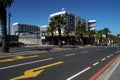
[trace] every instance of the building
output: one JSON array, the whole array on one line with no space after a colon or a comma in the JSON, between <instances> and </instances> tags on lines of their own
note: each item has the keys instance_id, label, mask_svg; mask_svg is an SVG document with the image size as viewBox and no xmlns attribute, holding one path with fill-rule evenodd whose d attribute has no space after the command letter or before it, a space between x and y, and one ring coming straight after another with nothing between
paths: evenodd
<instances>
[{"instance_id":1,"label":"building","mask_svg":"<svg viewBox=\"0 0 120 80\"><path fill-rule=\"evenodd\" d=\"M72 35L75 35L76 26L78 25L82 25L86 27L86 28L83 38L84 36L83 40L84 40L83 44L93 44L94 40L94 38L92 39L89 38L87 32L90 30L95 30L96 26L96 20L88 20L74 14L64 10L63 8L62 11L51 14L50 15L49 20L54 17L59 15L63 16L66 21L65 27L69 29L71 33L70 34L71 36L69 36L70 41L69 39L69 41L73 43L70 44L74 44L75 42L79 42L79 44L83 42L79 41L81 40L77 40L76 41L75 36ZM67 41L66 37L62 36L61 40L67 42L68 40ZM51 43L51 40L49 36L48 35L48 39L45 41L50 41ZM53 41L57 43L58 43L58 39L57 38L53 39L57 41ZM64 33L64 29L61 29L61 34ZM58 31L55 31L56 34L58 34Z\"/></svg>"},{"instance_id":2,"label":"building","mask_svg":"<svg viewBox=\"0 0 120 80\"><path fill-rule=\"evenodd\" d=\"M96 26L96 22L98 21L95 20L90 20L88 21L89 25L88 23L89 27L89 30L95 30Z\"/></svg>"},{"instance_id":3,"label":"building","mask_svg":"<svg viewBox=\"0 0 120 80\"><path fill-rule=\"evenodd\" d=\"M48 25L42 25L41 27L40 25L41 36L44 37L47 30Z\"/></svg>"},{"instance_id":4,"label":"building","mask_svg":"<svg viewBox=\"0 0 120 80\"><path fill-rule=\"evenodd\" d=\"M12 25L12 34L17 35L24 34L22 33L32 34L33 33L40 32L40 27L38 26L26 24L19 23L15 23L13 24Z\"/></svg>"},{"instance_id":5,"label":"building","mask_svg":"<svg viewBox=\"0 0 120 80\"><path fill-rule=\"evenodd\" d=\"M30 44L34 43L32 44L36 44L41 43L40 36L40 26L38 26L27 24L18 23L14 23L13 25L12 23L12 35L18 35L19 37L19 41L25 43L26 45L26 43ZM25 42L23 42L23 41L24 41Z\"/></svg>"},{"instance_id":6,"label":"building","mask_svg":"<svg viewBox=\"0 0 120 80\"><path fill-rule=\"evenodd\" d=\"M80 17L81 16L77 16L67 11L63 10L62 11L51 14L50 13L50 18L55 16L60 15L64 16L65 19L67 23L66 23L65 27L68 28L73 34L75 31L76 27L78 24L82 24L82 25L86 26L86 30L88 31L89 27L89 21Z\"/></svg>"}]
</instances>

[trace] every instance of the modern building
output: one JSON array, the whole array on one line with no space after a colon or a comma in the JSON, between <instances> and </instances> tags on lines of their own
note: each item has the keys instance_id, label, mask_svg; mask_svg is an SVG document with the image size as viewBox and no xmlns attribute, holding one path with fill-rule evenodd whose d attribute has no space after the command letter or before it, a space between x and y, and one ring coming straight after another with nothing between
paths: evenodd
<instances>
[{"instance_id":1,"label":"modern building","mask_svg":"<svg viewBox=\"0 0 120 80\"><path fill-rule=\"evenodd\" d=\"M45 36L45 34L47 30L48 25L42 25L41 27L40 25L41 36Z\"/></svg>"},{"instance_id":2,"label":"modern building","mask_svg":"<svg viewBox=\"0 0 120 80\"><path fill-rule=\"evenodd\" d=\"M66 23L65 27L69 29L70 31L74 33L75 30L77 25L80 24L84 25L85 27L86 25L86 29L88 32L89 28L89 23L92 23L88 21L90 20L88 20L84 19L79 16L77 16L69 12L64 10L63 8L62 11L56 13L50 14L50 18L55 16L60 15L64 16L65 19L67 23ZM94 25L94 27L95 27L95 26Z\"/></svg>"},{"instance_id":3,"label":"modern building","mask_svg":"<svg viewBox=\"0 0 120 80\"><path fill-rule=\"evenodd\" d=\"M89 30L95 30L96 26L96 22L98 21L95 20L90 20L88 21L89 25L88 23L89 27Z\"/></svg>"},{"instance_id":4,"label":"modern building","mask_svg":"<svg viewBox=\"0 0 120 80\"><path fill-rule=\"evenodd\" d=\"M14 24L12 24L12 35L18 35L19 36L19 39L20 41L29 41L30 44L32 42L34 45L35 43L37 44L40 43L42 41L40 40L40 26L30 25L30 24L14 23ZM25 42L24 42L25 43ZM27 42L26 43L27 43Z\"/></svg>"},{"instance_id":5,"label":"modern building","mask_svg":"<svg viewBox=\"0 0 120 80\"><path fill-rule=\"evenodd\" d=\"M32 34L33 33L40 32L40 27L38 26L26 24L19 23L15 23L13 24L12 25L12 34L16 35L20 35L22 33Z\"/></svg>"}]
</instances>

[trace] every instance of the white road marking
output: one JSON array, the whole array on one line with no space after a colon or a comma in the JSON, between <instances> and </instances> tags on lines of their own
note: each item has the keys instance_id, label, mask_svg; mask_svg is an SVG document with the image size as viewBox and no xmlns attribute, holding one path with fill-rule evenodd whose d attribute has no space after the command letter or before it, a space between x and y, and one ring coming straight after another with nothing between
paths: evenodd
<instances>
[{"instance_id":1,"label":"white road marking","mask_svg":"<svg viewBox=\"0 0 120 80\"><path fill-rule=\"evenodd\" d=\"M90 51L85 51L81 53L86 53Z\"/></svg>"},{"instance_id":2,"label":"white road marking","mask_svg":"<svg viewBox=\"0 0 120 80\"><path fill-rule=\"evenodd\" d=\"M107 56L108 59L110 56Z\"/></svg>"},{"instance_id":3,"label":"white road marking","mask_svg":"<svg viewBox=\"0 0 120 80\"><path fill-rule=\"evenodd\" d=\"M98 62L97 62L92 65L95 66L100 63Z\"/></svg>"},{"instance_id":4,"label":"white road marking","mask_svg":"<svg viewBox=\"0 0 120 80\"><path fill-rule=\"evenodd\" d=\"M107 58L102 58L101 61L103 61Z\"/></svg>"},{"instance_id":5,"label":"white road marking","mask_svg":"<svg viewBox=\"0 0 120 80\"><path fill-rule=\"evenodd\" d=\"M113 54L110 55L113 56Z\"/></svg>"},{"instance_id":6,"label":"white road marking","mask_svg":"<svg viewBox=\"0 0 120 80\"><path fill-rule=\"evenodd\" d=\"M73 53L71 54L66 54L65 57L76 55L77 54Z\"/></svg>"},{"instance_id":7,"label":"white road marking","mask_svg":"<svg viewBox=\"0 0 120 80\"><path fill-rule=\"evenodd\" d=\"M85 72L91 68L92 67L87 67L87 68L74 75L66 79L67 80L71 80Z\"/></svg>"},{"instance_id":8,"label":"white road marking","mask_svg":"<svg viewBox=\"0 0 120 80\"><path fill-rule=\"evenodd\" d=\"M44 59L31 62L24 63L15 65L4 67L0 68L0 70L11 68L21 66L31 64L41 62L51 60L54 58L46 58L48 59Z\"/></svg>"}]
</instances>

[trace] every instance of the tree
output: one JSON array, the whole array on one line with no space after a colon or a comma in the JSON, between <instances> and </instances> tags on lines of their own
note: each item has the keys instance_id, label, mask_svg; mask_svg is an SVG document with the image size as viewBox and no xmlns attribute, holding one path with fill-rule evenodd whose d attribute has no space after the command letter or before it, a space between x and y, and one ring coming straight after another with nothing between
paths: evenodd
<instances>
[{"instance_id":1,"label":"tree","mask_svg":"<svg viewBox=\"0 0 120 80\"><path fill-rule=\"evenodd\" d=\"M89 38L91 39L93 45L94 44L95 46L96 35L96 31L94 30L89 30L87 33Z\"/></svg>"},{"instance_id":2,"label":"tree","mask_svg":"<svg viewBox=\"0 0 120 80\"><path fill-rule=\"evenodd\" d=\"M120 38L120 34L117 34L117 37Z\"/></svg>"},{"instance_id":3,"label":"tree","mask_svg":"<svg viewBox=\"0 0 120 80\"><path fill-rule=\"evenodd\" d=\"M54 23L54 25L58 32L59 44L60 49L62 47L61 38L61 29L65 26L66 22L66 21L62 15L56 15L58 16L54 16L52 20Z\"/></svg>"},{"instance_id":4,"label":"tree","mask_svg":"<svg viewBox=\"0 0 120 80\"><path fill-rule=\"evenodd\" d=\"M120 45L120 34L117 34L116 39L117 37L117 41Z\"/></svg>"},{"instance_id":5,"label":"tree","mask_svg":"<svg viewBox=\"0 0 120 80\"><path fill-rule=\"evenodd\" d=\"M85 33L86 27L83 25L80 24L76 26L75 35L76 39L80 39L81 43L82 46L83 44L83 34Z\"/></svg>"},{"instance_id":6,"label":"tree","mask_svg":"<svg viewBox=\"0 0 120 80\"><path fill-rule=\"evenodd\" d=\"M110 28L105 28L102 30L104 35L106 36L106 43L108 39L108 34L112 32L108 29Z\"/></svg>"},{"instance_id":7,"label":"tree","mask_svg":"<svg viewBox=\"0 0 120 80\"><path fill-rule=\"evenodd\" d=\"M70 30L69 29L65 27L64 30L64 37L65 35L68 39L67 41L68 41L67 43L69 44L69 37Z\"/></svg>"},{"instance_id":8,"label":"tree","mask_svg":"<svg viewBox=\"0 0 120 80\"><path fill-rule=\"evenodd\" d=\"M0 0L0 22L2 30L2 52L7 53L5 52L9 52L9 49L7 36L6 23L6 8L11 6L11 5L14 0Z\"/></svg>"},{"instance_id":9,"label":"tree","mask_svg":"<svg viewBox=\"0 0 120 80\"><path fill-rule=\"evenodd\" d=\"M55 22L53 18L51 18L49 24L48 28L47 29L47 33L50 33L51 34L52 44L53 46L54 42L54 40L53 36L54 38L54 33L56 28L55 27Z\"/></svg>"},{"instance_id":10,"label":"tree","mask_svg":"<svg viewBox=\"0 0 120 80\"><path fill-rule=\"evenodd\" d=\"M98 30L97 35L96 36L98 40L100 40L101 43L103 41L102 34L103 36L103 31L102 30Z\"/></svg>"}]
</instances>

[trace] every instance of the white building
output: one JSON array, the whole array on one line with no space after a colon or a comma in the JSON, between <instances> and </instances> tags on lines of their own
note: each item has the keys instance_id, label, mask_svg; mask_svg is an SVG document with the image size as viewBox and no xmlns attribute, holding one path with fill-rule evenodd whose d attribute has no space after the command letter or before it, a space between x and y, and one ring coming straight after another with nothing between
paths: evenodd
<instances>
[{"instance_id":1,"label":"white building","mask_svg":"<svg viewBox=\"0 0 120 80\"><path fill-rule=\"evenodd\" d=\"M91 20L87 21L89 22L89 30L95 30L96 26L96 22L98 21L95 20Z\"/></svg>"},{"instance_id":2,"label":"white building","mask_svg":"<svg viewBox=\"0 0 120 80\"><path fill-rule=\"evenodd\" d=\"M51 14L50 13L50 18L55 16L60 15L64 16L65 19L67 23L66 23L65 27L69 29L72 33L74 33L77 25L80 24L84 25L85 27L86 25L86 30L88 30L88 20L84 19L69 12L64 10L62 10L62 11Z\"/></svg>"},{"instance_id":3,"label":"white building","mask_svg":"<svg viewBox=\"0 0 120 80\"><path fill-rule=\"evenodd\" d=\"M40 36L40 26L38 26L27 24L18 23L14 23L13 25L12 23L12 34L14 35L18 35L19 37L19 42L22 42L26 44L37 44L41 43Z\"/></svg>"}]
</instances>

